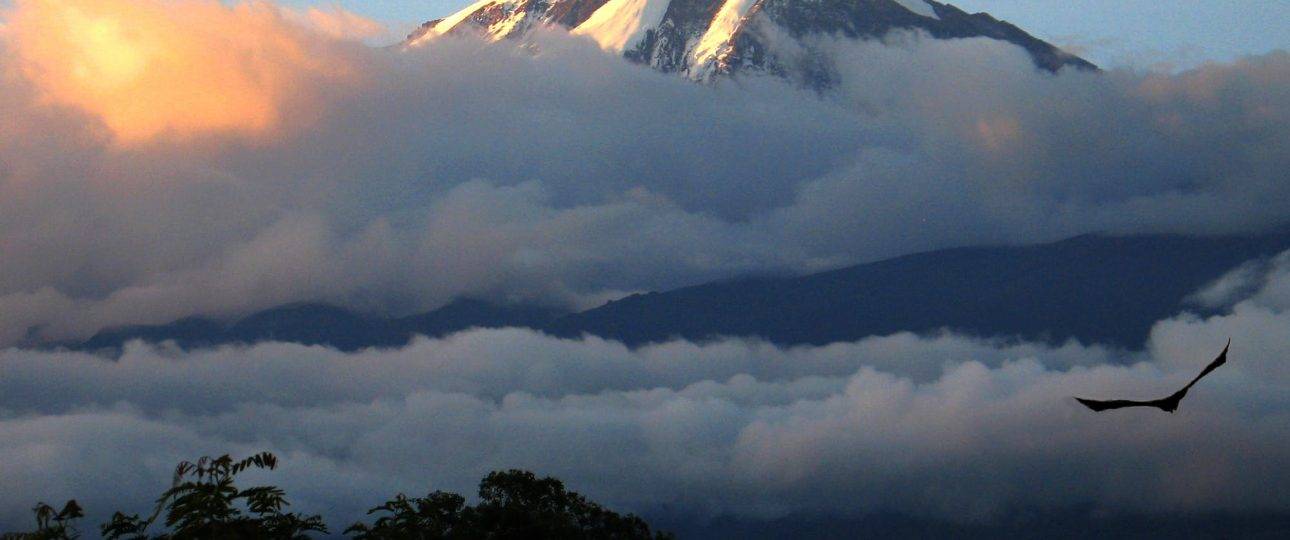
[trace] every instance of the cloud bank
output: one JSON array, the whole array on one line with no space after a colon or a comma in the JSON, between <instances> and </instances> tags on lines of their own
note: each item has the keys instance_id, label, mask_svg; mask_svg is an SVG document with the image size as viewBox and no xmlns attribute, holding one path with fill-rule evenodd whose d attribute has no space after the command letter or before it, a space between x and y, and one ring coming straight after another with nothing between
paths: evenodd
<instances>
[{"instance_id":1,"label":"cloud bank","mask_svg":"<svg viewBox=\"0 0 1290 540\"><path fill-rule=\"evenodd\" d=\"M470 331L439 340L419 340L404 349L353 353L276 343L189 353L135 344L116 363L86 354L7 350L0 358L0 529L24 526L33 501L77 497L99 520L115 509L146 509L178 460L208 453L271 450L283 457L284 468L265 478L288 490L296 510L325 513L335 527L360 518L365 508L399 491L472 490L474 482L491 468L524 467L560 477L582 493L625 510L655 514L684 509L703 515L760 519L799 513L854 517L882 511L961 522L988 522L1019 509L1046 511L1086 508L1089 514L1290 513L1287 424L1290 419L1290 371L1284 361L1290 342L1290 252L1261 270L1231 276L1251 283L1218 315L1203 319L1186 314L1157 323L1146 350L1129 357L1096 346L1005 344L951 335L921 337L902 334L828 346L782 349L759 342L731 340L701 345L677 342L631 350L595 338L569 342L518 329ZM1149 409L1094 414L1069 397L1166 396L1205 365L1229 335L1233 340L1230 362L1196 387L1173 416Z\"/></svg>"},{"instance_id":2,"label":"cloud bank","mask_svg":"<svg viewBox=\"0 0 1290 540\"><path fill-rule=\"evenodd\" d=\"M896 36L887 43L819 43L843 57L840 89L823 97L769 78L746 77L705 88L607 56L585 38L540 34L533 48L449 38L415 51L372 48L351 40L374 31L367 22L344 13L298 13L262 1L229 5L211 0L74 1L18 0L2 17L0 65L0 345L82 337L109 325L167 322L186 315L231 316L294 300L313 300L390 313L429 309L462 295L580 305L632 291L665 288L748 272L809 271L944 246L1050 240L1090 231L1219 233L1256 231L1281 223L1290 212L1290 150L1290 54L1280 52L1171 75L1124 72L1047 74L1035 71L1021 50L999 42Z\"/></svg>"}]
</instances>

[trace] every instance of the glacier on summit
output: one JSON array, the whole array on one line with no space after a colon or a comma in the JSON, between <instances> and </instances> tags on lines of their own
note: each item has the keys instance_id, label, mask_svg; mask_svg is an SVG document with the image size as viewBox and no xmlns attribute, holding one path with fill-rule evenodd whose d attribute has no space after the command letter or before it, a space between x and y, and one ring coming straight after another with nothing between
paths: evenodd
<instances>
[{"instance_id":1,"label":"glacier on summit","mask_svg":"<svg viewBox=\"0 0 1290 540\"><path fill-rule=\"evenodd\" d=\"M929 0L481 0L450 16L428 22L406 39L405 48L423 47L443 35L473 33L489 40L523 39L537 26L560 28L595 41L602 49L666 73L677 73L694 80L707 81L718 75L761 73L788 78L815 88L830 87L836 80L835 61L818 44L829 38L882 39L892 32L914 33L936 39L987 38L1009 42L1026 50L1036 67L1053 73L1067 67L1096 71L1095 65L1032 36L1016 26L983 13L969 14L952 5Z\"/></svg>"}]
</instances>

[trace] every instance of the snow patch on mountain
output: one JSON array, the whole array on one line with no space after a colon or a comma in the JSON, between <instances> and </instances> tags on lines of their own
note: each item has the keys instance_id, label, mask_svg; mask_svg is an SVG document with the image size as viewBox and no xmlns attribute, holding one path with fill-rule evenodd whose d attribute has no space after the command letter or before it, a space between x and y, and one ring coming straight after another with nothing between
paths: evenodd
<instances>
[{"instance_id":1,"label":"snow patch on mountain","mask_svg":"<svg viewBox=\"0 0 1290 540\"><path fill-rule=\"evenodd\" d=\"M646 32L660 24L669 5L669 0L609 0L586 21L573 30L574 34L587 36L597 42L602 49L619 53L637 44L644 39Z\"/></svg>"},{"instance_id":2,"label":"snow patch on mountain","mask_svg":"<svg viewBox=\"0 0 1290 540\"><path fill-rule=\"evenodd\" d=\"M490 35L496 40L510 35L517 30L518 26L528 20L529 12L521 11L503 19L489 28Z\"/></svg>"},{"instance_id":3,"label":"snow patch on mountain","mask_svg":"<svg viewBox=\"0 0 1290 540\"><path fill-rule=\"evenodd\" d=\"M721 55L729 51L731 41L744 20L745 15L756 2L755 0L727 0L717 13L707 30L690 53L690 76L697 79L703 79L714 69Z\"/></svg>"},{"instance_id":4,"label":"snow patch on mountain","mask_svg":"<svg viewBox=\"0 0 1290 540\"><path fill-rule=\"evenodd\" d=\"M932 6L924 0L893 0L898 4L910 11L918 15L939 20L939 17Z\"/></svg>"},{"instance_id":5,"label":"snow patch on mountain","mask_svg":"<svg viewBox=\"0 0 1290 540\"><path fill-rule=\"evenodd\" d=\"M447 32L461 23L473 14L485 7L495 2L497 0L479 0L473 4L441 20L431 28L406 45L413 47L418 46Z\"/></svg>"}]
</instances>

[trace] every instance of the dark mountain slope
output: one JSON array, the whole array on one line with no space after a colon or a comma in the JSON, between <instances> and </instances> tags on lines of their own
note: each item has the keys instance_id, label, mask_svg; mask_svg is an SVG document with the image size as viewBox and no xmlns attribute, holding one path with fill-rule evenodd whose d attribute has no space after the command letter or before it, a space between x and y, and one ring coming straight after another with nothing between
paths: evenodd
<instances>
[{"instance_id":1,"label":"dark mountain slope","mask_svg":"<svg viewBox=\"0 0 1290 540\"><path fill-rule=\"evenodd\" d=\"M106 330L81 343L70 345L72 349L117 352L127 342L135 339L152 343L171 341L184 349L205 348L226 344L277 341L328 346L347 351L370 347L391 347L406 345L414 335L439 337L471 328L524 327L542 327L564 312L547 308L524 306L501 306L473 299L462 299L430 312L402 318L369 317L335 306L317 303L295 303L260 311L227 325L203 318L188 318L164 325L139 325Z\"/></svg>"},{"instance_id":2,"label":"dark mountain slope","mask_svg":"<svg viewBox=\"0 0 1290 540\"><path fill-rule=\"evenodd\" d=\"M758 337L783 345L824 344L904 331L924 332L949 329L976 336L1003 336L1059 342L1069 339L1140 348L1154 323L1186 309L1204 311L1184 303L1188 296L1247 260L1268 257L1290 248L1290 233L1270 235L1218 238L1171 236L1116 237L1089 235L1049 244L1013 247L980 247L939 250L799 277L753 277L716 282L664 292L635 295L580 313L565 315L548 308L497 305L475 300L460 300L432 312L401 318L368 317L326 304L293 304L258 312L229 325L194 317L159 326L137 326L103 331L72 349L117 350L128 340L173 341L185 349L226 344L281 341L331 346L342 350L405 345L413 335L440 336L474 327L528 327L564 337L595 335L634 346L676 338L703 340L724 336Z\"/></svg>"},{"instance_id":3,"label":"dark mountain slope","mask_svg":"<svg viewBox=\"0 0 1290 540\"><path fill-rule=\"evenodd\" d=\"M1069 338L1138 348L1143 343L1152 324L1181 310L1186 297L1242 262L1290 248L1290 234L1235 238L1194 238L1174 236L1105 237L1087 236L1037 246L964 248L929 252L802 277L784 278L748 278L701 285L663 293L636 295L555 321L547 330L562 336L592 334L636 345L677 337L698 340L722 336L756 336L781 344L822 344L902 331L921 332L947 328L979 336L1012 336L1061 342Z\"/></svg>"}]
</instances>

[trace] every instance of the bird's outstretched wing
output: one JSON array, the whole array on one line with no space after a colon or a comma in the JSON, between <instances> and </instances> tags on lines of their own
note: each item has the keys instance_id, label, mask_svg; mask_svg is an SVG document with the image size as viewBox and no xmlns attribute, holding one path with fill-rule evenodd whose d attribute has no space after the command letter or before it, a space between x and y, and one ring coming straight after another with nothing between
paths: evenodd
<instances>
[{"instance_id":1,"label":"bird's outstretched wing","mask_svg":"<svg viewBox=\"0 0 1290 540\"><path fill-rule=\"evenodd\" d=\"M1165 398L1148 401L1122 400L1095 400L1076 397L1077 401L1095 412L1100 412L1106 410L1130 407L1155 407L1167 412L1174 412L1191 387L1202 378L1226 362L1227 353L1230 347L1230 339L1222 351L1202 372L1183 388Z\"/></svg>"},{"instance_id":2,"label":"bird's outstretched wing","mask_svg":"<svg viewBox=\"0 0 1290 540\"><path fill-rule=\"evenodd\" d=\"M1184 391L1188 389L1201 379L1219 367L1225 364L1228 351L1230 347L1231 340L1229 339L1226 346L1216 358L1196 377L1183 389Z\"/></svg>"},{"instance_id":3,"label":"bird's outstretched wing","mask_svg":"<svg viewBox=\"0 0 1290 540\"><path fill-rule=\"evenodd\" d=\"M1094 411L1100 412L1106 410L1142 406L1155 406L1153 402L1126 400L1097 400L1075 397L1077 401Z\"/></svg>"}]
</instances>

